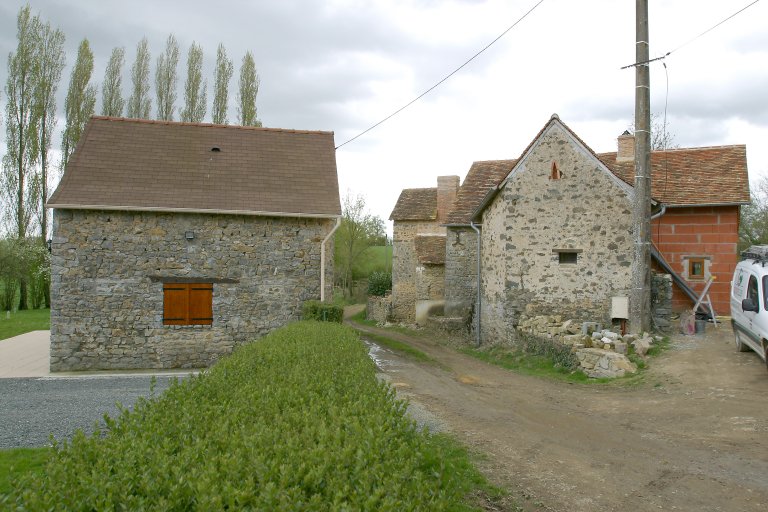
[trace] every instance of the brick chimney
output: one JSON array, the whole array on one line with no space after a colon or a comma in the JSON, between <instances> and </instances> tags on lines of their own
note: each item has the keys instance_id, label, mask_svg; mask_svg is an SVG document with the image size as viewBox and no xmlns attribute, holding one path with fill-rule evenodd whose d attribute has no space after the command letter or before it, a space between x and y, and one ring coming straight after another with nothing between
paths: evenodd
<instances>
[{"instance_id":1,"label":"brick chimney","mask_svg":"<svg viewBox=\"0 0 768 512\"><path fill-rule=\"evenodd\" d=\"M616 161L619 162L625 162L634 161L635 140L633 135L626 131L618 137L618 147Z\"/></svg>"},{"instance_id":2,"label":"brick chimney","mask_svg":"<svg viewBox=\"0 0 768 512\"><path fill-rule=\"evenodd\" d=\"M460 182L459 176L440 176L436 179L438 184L437 191L437 221L441 223L445 222L449 213L451 210L456 199Z\"/></svg>"}]
</instances>

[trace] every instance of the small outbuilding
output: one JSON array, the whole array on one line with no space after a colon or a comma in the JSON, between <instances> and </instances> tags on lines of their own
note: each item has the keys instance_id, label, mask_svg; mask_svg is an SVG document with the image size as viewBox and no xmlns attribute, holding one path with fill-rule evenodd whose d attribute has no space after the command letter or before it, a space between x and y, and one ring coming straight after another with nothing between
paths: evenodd
<instances>
[{"instance_id":1,"label":"small outbuilding","mask_svg":"<svg viewBox=\"0 0 768 512\"><path fill-rule=\"evenodd\" d=\"M54 211L51 250L51 371L107 369L206 367L234 348L300 317L303 301L331 296L333 278L333 233L341 215L333 132L307 131L95 117L90 120L57 188L46 205Z\"/></svg>"}]
</instances>

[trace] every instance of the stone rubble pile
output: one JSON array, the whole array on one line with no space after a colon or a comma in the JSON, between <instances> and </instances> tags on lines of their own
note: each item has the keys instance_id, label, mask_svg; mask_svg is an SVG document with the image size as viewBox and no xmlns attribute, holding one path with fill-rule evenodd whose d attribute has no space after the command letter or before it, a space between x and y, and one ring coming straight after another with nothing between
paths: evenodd
<instances>
[{"instance_id":1,"label":"stone rubble pile","mask_svg":"<svg viewBox=\"0 0 768 512\"><path fill-rule=\"evenodd\" d=\"M551 339L571 346L579 360L581 370L587 375L594 378L619 377L638 371L636 365L626 357L630 350L639 356L645 356L654 342L659 341L662 337L654 337L647 333L640 336L631 334L621 335L608 329L603 329L601 324L593 322L579 323L570 319L563 321L561 315L544 315L523 318L518 326L518 331Z\"/></svg>"}]
</instances>

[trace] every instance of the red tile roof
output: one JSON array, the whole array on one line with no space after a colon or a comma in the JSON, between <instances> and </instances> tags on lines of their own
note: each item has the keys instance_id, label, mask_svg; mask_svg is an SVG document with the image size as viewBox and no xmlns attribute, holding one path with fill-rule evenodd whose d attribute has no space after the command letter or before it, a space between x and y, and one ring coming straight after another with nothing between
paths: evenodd
<instances>
[{"instance_id":1,"label":"red tile roof","mask_svg":"<svg viewBox=\"0 0 768 512\"><path fill-rule=\"evenodd\" d=\"M748 204L750 199L746 155L746 147L741 145L675 149L651 152L651 192L654 199L669 206L719 205L730 204ZM620 178L630 185L634 185L634 162L616 162L616 152L598 154L599 159Z\"/></svg>"},{"instance_id":2,"label":"red tile roof","mask_svg":"<svg viewBox=\"0 0 768 512\"><path fill-rule=\"evenodd\" d=\"M407 220L435 220L437 217L437 188L431 188L403 189L395 206L388 220L400 221Z\"/></svg>"},{"instance_id":3,"label":"red tile roof","mask_svg":"<svg viewBox=\"0 0 768 512\"><path fill-rule=\"evenodd\" d=\"M56 190L48 202L48 207L164 211L193 211L222 213L333 216L341 214L333 132L305 131L100 117L93 117L89 122Z\"/></svg>"},{"instance_id":4,"label":"red tile roof","mask_svg":"<svg viewBox=\"0 0 768 512\"><path fill-rule=\"evenodd\" d=\"M474 212L491 189L499 184L509 173L517 160L492 160L488 161L477 161L473 163L459 190L454 208L449 214L446 221L446 225L468 225Z\"/></svg>"},{"instance_id":5,"label":"red tile roof","mask_svg":"<svg viewBox=\"0 0 768 512\"><path fill-rule=\"evenodd\" d=\"M415 238L415 249L417 257L421 264L445 265L446 247L446 235L417 235Z\"/></svg>"}]
</instances>

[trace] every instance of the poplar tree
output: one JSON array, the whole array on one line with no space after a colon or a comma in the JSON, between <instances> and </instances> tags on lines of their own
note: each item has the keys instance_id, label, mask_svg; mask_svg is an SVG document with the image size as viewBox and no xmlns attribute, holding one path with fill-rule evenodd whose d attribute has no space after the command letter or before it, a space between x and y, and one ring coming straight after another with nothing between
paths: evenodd
<instances>
[{"instance_id":1,"label":"poplar tree","mask_svg":"<svg viewBox=\"0 0 768 512\"><path fill-rule=\"evenodd\" d=\"M217 59L214 77L214 96L212 108L212 120L214 124L227 124L228 120L227 115L229 83L233 74L233 64L232 60L228 59L225 47L220 43L217 50Z\"/></svg>"},{"instance_id":2,"label":"poplar tree","mask_svg":"<svg viewBox=\"0 0 768 512\"><path fill-rule=\"evenodd\" d=\"M48 222L49 216L45 204L48 198L48 183L50 178L49 167L49 153L51 145L51 140L56 123L56 94L66 59L63 47L65 39L63 32L58 29L53 29L49 23L44 24L40 23L37 56L35 70L35 107L36 143L39 160L39 165L33 179L33 190L37 200L36 208L40 226L41 241L43 245L48 238ZM42 287L43 298L46 307L50 307L50 297L49 278L43 278Z\"/></svg>"},{"instance_id":3,"label":"poplar tree","mask_svg":"<svg viewBox=\"0 0 768 512\"><path fill-rule=\"evenodd\" d=\"M187 75L184 94L185 106L181 113L181 120L187 122L202 122L206 112L207 88L207 81L203 80L202 75L203 52L202 47L193 42L189 50L187 60Z\"/></svg>"},{"instance_id":4,"label":"poplar tree","mask_svg":"<svg viewBox=\"0 0 768 512\"><path fill-rule=\"evenodd\" d=\"M177 77L177 68L179 57L179 50L177 41L172 33L167 39L165 52L158 57L156 65L155 80L157 103L157 119L161 120L172 121L175 108Z\"/></svg>"},{"instance_id":5,"label":"poplar tree","mask_svg":"<svg viewBox=\"0 0 768 512\"><path fill-rule=\"evenodd\" d=\"M125 50L121 47L114 47L106 68L102 90L102 107L101 112L102 116L118 117L122 115L125 104L122 94L122 70L124 63Z\"/></svg>"},{"instance_id":6,"label":"poplar tree","mask_svg":"<svg viewBox=\"0 0 768 512\"><path fill-rule=\"evenodd\" d=\"M36 161L36 155L35 76L35 61L39 34L38 29L39 19L31 15L31 8L27 5L19 10L17 17L17 44L16 51L9 54L7 82L5 88L7 103L5 108L6 114L6 154L3 159L1 190L4 204L11 205L9 213L12 226L20 243L25 240L34 205L30 192L29 182L32 174L32 168ZM27 309L27 281L22 277L19 282L19 309Z\"/></svg>"},{"instance_id":7,"label":"poplar tree","mask_svg":"<svg viewBox=\"0 0 768 512\"><path fill-rule=\"evenodd\" d=\"M243 126L262 126L257 116L256 99L260 83L253 57L249 50L243 58L240 73L238 95L238 123Z\"/></svg>"},{"instance_id":8,"label":"poplar tree","mask_svg":"<svg viewBox=\"0 0 768 512\"><path fill-rule=\"evenodd\" d=\"M70 79L69 87L65 102L65 126L62 144L62 170L76 146L84 128L89 119L94 113L97 93L94 85L89 84L93 69L93 54L87 39L83 39L79 46L77 57Z\"/></svg>"},{"instance_id":9,"label":"poplar tree","mask_svg":"<svg viewBox=\"0 0 768 512\"><path fill-rule=\"evenodd\" d=\"M149 52L147 40L145 36L137 45L136 58L131 70L132 84L132 92L129 98L127 108L127 117L132 118L147 119L150 117L151 101L149 94L150 53Z\"/></svg>"}]
</instances>

